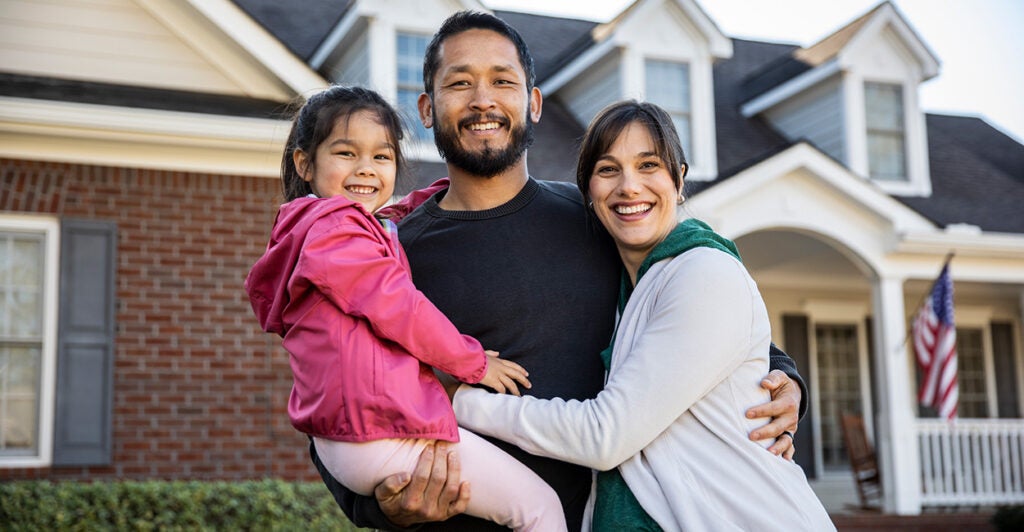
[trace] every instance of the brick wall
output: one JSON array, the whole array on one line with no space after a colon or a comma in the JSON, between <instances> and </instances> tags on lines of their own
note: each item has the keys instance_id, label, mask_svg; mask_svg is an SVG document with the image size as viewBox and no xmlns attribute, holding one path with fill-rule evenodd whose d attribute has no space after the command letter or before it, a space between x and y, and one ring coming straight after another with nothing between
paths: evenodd
<instances>
[{"instance_id":1,"label":"brick wall","mask_svg":"<svg viewBox=\"0 0 1024 532\"><path fill-rule=\"evenodd\" d=\"M305 437L291 429L285 408L291 383L287 357L277 338L260 331L241 286L248 269L263 251L281 195L277 179L202 174L0 159L0 211L54 215L58 217L115 221L118 227L117 328L114 377L113 462L109 467L0 469L0 479L210 478L235 479L269 477L312 480L318 478L308 460Z\"/></svg>"}]
</instances>

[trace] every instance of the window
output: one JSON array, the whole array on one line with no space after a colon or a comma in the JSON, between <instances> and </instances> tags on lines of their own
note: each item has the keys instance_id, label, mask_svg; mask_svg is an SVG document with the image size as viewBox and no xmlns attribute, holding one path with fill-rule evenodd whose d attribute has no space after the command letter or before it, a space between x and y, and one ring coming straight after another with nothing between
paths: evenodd
<instances>
[{"instance_id":1,"label":"window","mask_svg":"<svg viewBox=\"0 0 1024 532\"><path fill-rule=\"evenodd\" d=\"M983 330L972 328L957 328L958 387L959 398L958 415L964 418L984 418L989 417L988 398L983 340Z\"/></svg>"},{"instance_id":2,"label":"window","mask_svg":"<svg viewBox=\"0 0 1024 532\"><path fill-rule=\"evenodd\" d=\"M56 296L56 221L2 217L0 221L0 463L38 465L49 459L53 404L55 311L52 307Z\"/></svg>"},{"instance_id":3,"label":"window","mask_svg":"<svg viewBox=\"0 0 1024 532\"><path fill-rule=\"evenodd\" d=\"M861 386L862 379L858 344L857 327L853 325L818 325L816 327L817 357L817 377L819 389L820 420L821 432L820 441L823 467L825 471L844 471L849 469L849 462L840 425L843 413L858 414L863 413Z\"/></svg>"},{"instance_id":4,"label":"window","mask_svg":"<svg viewBox=\"0 0 1024 532\"><path fill-rule=\"evenodd\" d=\"M871 178L883 181L908 181L906 156L902 86L894 84L865 83L865 98L869 172Z\"/></svg>"},{"instance_id":5,"label":"window","mask_svg":"<svg viewBox=\"0 0 1024 532\"><path fill-rule=\"evenodd\" d=\"M432 140L432 131L424 128L419 119L417 103L418 97L423 91L423 75L422 66L426 48L429 41L429 36L404 33L399 32L397 36L396 58L397 62L397 103L413 139L426 142Z\"/></svg>"},{"instance_id":6,"label":"window","mask_svg":"<svg viewBox=\"0 0 1024 532\"><path fill-rule=\"evenodd\" d=\"M646 60L645 65L645 88L647 100L660 106L668 112L672 119L679 136L688 164L693 165L693 156L691 140L691 104L689 70L687 64L674 62L655 60Z\"/></svg>"}]
</instances>

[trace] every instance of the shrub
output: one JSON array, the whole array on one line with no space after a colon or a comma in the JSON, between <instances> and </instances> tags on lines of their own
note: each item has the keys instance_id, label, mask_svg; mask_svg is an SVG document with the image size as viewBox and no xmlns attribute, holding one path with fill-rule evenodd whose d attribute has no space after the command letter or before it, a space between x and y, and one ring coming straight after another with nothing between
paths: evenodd
<instances>
[{"instance_id":1,"label":"shrub","mask_svg":"<svg viewBox=\"0 0 1024 532\"><path fill-rule=\"evenodd\" d=\"M998 508L992 518L992 522L998 531L1017 531L1024 530L1024 505L1017 505L1015 506L1006 506Z\"/></svg>"},{"instance_id":2,"label":"shrub","mask_svg":"<svg viewBox=\"0 0 1024 532\"><path fill-rule=\"evenodd\" d=\"M270 479L258 481L225 482L175 481L136 481L87 483L71 482L22 481L0 484L0 529L16 531L56 530L69 531L116 530L151 531L200 530L263 530L273 531L310 530L358 531L346 518L321 483L296 483Z\"/></svg>"}]
</instances>

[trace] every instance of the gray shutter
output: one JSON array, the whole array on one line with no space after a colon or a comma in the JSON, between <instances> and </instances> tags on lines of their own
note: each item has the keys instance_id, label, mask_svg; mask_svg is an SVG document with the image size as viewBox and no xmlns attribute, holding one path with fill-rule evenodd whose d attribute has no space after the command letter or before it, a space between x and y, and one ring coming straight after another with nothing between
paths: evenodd
<instances>
[{"instance_id":1,"label":"gray shutter","mask_svg":"<svg viewBox=\"0 0 1024 532\"><path fill-rule=\"evenodd\" d=\"M794 361L798 369L802 371L806 383L810 388L812 376L808 372L810 364L808 321L805 315L783 315L783 332L785 344L785 350ZM804 417L805 422L799 425L795 440L796 452L793 460L802 467L807 477L811 479L816 478L816 473L813 449L814 434L809 415L813 407L809 401L807 411Z\"/></svg>"},{"instance_id":2,"label":"gray shutter","mask_svg":"<svg viewBox=\"0 0 1024 532\"><path fill-rule=\"evenodd\" d=\"M1014 346L1012 323L991 322L991 328L993 353L998 409L999 418L1020 418L1019 391L1015 361L1016 357Z\"/></svg>"},{"instance_id":3,"label":"gray shutter","mask_svg":"<svg viewBox=\"0 0 1024 532\"><path fill-rule=\"evenodd\" d=\"M53 456L53 466L110 465L112 451L112 405L113 383L116 250L117 242L116 224L96 221L61 220L60 289L58 335L56 403Z\"/></svg>"}]
</instances>

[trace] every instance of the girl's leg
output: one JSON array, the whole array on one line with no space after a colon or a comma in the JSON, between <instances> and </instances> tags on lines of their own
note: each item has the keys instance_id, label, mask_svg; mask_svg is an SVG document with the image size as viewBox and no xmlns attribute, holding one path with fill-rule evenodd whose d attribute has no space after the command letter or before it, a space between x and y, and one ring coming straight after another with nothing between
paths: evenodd
<instances>
[{"instance_id":1,"label":"girl's leg","mask_svg":"<svg viewBox=\"0 0 1024 532\"><path fill-rule=\"evenodd\" d=\"M461 464L462 479L470 482L472 492L466 513L477 517L484 518L517 530L564 531L566 527L562 507L557 495L551 487L528 468L497 447L469 431L459 428L461 441L453 447ZM314 437L317 452L328 471L342 484L359 494L371 496L376 485L390 475L402 472L412 472L422 451L432 440L410 439L389 439L360 443L340 442Z\"/></svg>"},{"instance_id":2,"label":"girl's leg","mask_svg":"<svg viewBox=\"0 0 1024 532\"><path fill-rule=\"evenodd\" d=\"M561 503L555 491L531 470L517 460L489 442L460 426L459 430L461 442L455 447L461 465L462 479L471 482L471 496L466 513L487 519L517 530L563 531L567 528Z\"/></svg>"}]
</instances>

